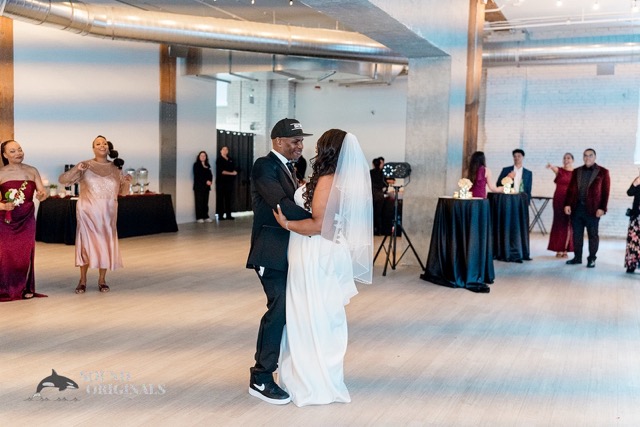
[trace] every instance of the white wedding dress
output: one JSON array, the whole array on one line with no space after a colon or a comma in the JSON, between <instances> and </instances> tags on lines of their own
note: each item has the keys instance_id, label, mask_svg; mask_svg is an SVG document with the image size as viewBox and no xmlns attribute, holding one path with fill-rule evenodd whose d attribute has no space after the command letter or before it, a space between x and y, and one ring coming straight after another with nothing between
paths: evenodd
<instances>
[{"instance_id":1,"label":"white wedding dress","mask_svg":"<svg viewBox=\"0 0 640 427\"><path fill-rule=\"evenodd\" d=\"M286 324L281 345L279 369L279 383L290 395L295 405L300 406L323 404L334 402L350 402L351 398L344 382L343 362L347 347L348 336L345 306L351 297L357 294L349 249L346 244L335 243L318 235L310 237L291 232L288 253L289 266L286 295ZM300 186L295 195L295 203L303 207L302 194L305 188Z\"/></svg>"}]
</instances>

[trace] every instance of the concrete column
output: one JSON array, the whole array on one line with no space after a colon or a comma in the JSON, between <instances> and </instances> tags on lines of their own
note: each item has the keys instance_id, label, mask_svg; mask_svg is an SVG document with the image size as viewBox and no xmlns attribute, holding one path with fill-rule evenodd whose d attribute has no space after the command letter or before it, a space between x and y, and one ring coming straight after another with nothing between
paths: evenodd
<instances>
[{"instance_id":1,"label":"concrete column","mask_svg":"<svg viewBox=\"0 0 640 427\"><path fill-rule=\"evenodd\" d=\"M450 111L448 102L443 102L450 98L451 59L447 57L411 59L409 63L410 73L407 92L406 153L405 158L412 168L411 181L404 189L403 212L403 226L422 262L426 262L428 251L428 245L433 224L433 217L439 196L447 193L448 157L448 127ZM408 264L418 265L415 257L409 252L405 259Z\"/></svg>"},{"instance_id":2,"label":"concrete column","mask_svg":"<svg viewBox=\"0 0 640 427\"><path fill-rule=\"evenodd\" d=\"M160 61L159 61L160 73L159 137L160 136L159 188L160 192L171 195L175 207L176 200L177 140L177 115L176 92L176 58L170 56L168 45L160 45Z\"/></svg>"}]
</instances>

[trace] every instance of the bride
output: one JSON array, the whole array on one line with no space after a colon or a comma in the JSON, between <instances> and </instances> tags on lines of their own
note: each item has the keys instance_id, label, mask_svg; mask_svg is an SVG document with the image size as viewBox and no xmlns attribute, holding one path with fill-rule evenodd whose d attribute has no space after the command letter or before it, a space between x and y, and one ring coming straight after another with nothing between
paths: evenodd
<instances>
[{"instance_id":1,"label":"bride","mask_svg":"<svg viewBox=\"0 0 640 427\"><path fill-rule=\"evenodd\" d=\"M286 297L286 324L281 344L279 383L290 395L295 405L302 406L335 402L350 402L350 396L344 381L343 362L348 340L345 306L357 292L354 280L364 283L372 283L373 247L371 184L368 164L355 136L338 129L330 129L318 139L312 175L308 183L296 191L295 202L312 212L312 218L296 221L287 220L278 206L276 218L281 226L291 231L288 254L289 262Z\"/></svg>"}]
</instances>

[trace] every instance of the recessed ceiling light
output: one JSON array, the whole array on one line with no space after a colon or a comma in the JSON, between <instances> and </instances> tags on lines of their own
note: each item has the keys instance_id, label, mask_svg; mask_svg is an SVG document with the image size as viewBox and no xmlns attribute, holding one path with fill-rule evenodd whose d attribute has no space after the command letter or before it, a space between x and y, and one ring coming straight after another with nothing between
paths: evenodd
<instances>
[{"instance_id":1,"label":"recessed ceiling light","mask_svg":"<svg viewBox=\"0 0 640 427\"><path fill-rule=\"evenodd\" d=\"M597 0L595 0L592 8L594 9L592 10L599 10L600 8L599 1Z\"/></svg>"}]
</instances>

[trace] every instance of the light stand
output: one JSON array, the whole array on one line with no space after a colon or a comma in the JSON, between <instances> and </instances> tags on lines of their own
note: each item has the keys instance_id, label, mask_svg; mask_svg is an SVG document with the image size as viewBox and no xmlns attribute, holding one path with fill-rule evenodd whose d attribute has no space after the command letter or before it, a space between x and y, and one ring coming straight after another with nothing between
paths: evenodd
<instances>
[{"instance_id":1,"label":"light stand","mask_svg":"<svg viewBox=\"0 0 640 427\"><path fill-rule=\"evenodd\" d=\"M374 263L381 251L384 250L386 254L385 264L382 275L386 277L387 267L390 266L394 270L408 250L411 249L423 271L425 268L418 255L398 217L398 209L400 189L409 184L409 180L411 169L409 163L387 163L383 168L383 174L388 178L400 178L408 180L402 185L393 185L395 193L394 204L394 213L390 235L385 235L378 249L374 258ZM401 237L404 236L408 245L398 258L397 255L397 242L398 226L400 226ZM388 237L389 238L388 247L384 248Z\"/></svg>"}]
</instances>

